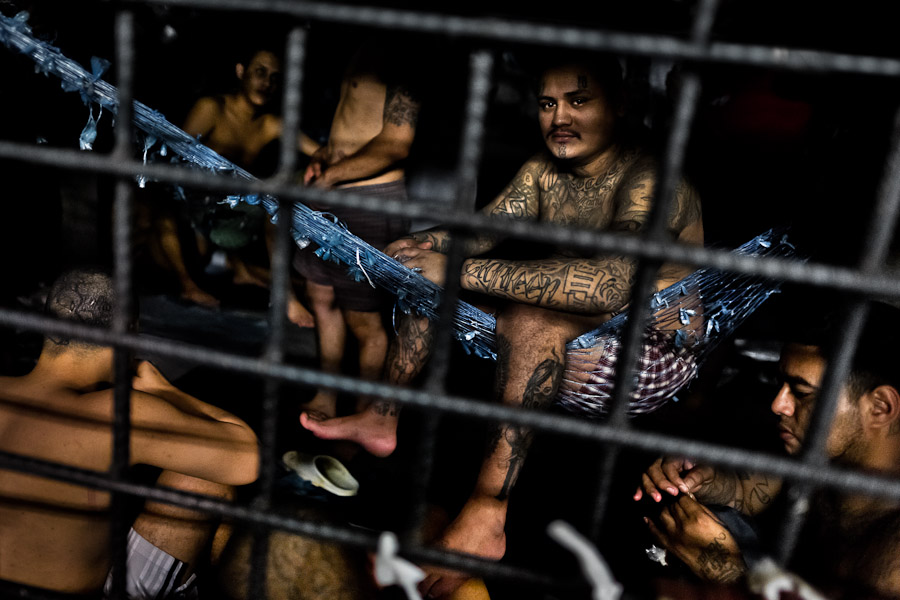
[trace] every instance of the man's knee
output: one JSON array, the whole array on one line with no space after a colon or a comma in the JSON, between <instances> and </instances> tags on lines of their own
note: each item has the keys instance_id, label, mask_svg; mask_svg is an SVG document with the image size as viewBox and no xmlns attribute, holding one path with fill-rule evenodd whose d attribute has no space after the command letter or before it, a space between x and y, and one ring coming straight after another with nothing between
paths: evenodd
<instances>
[{"instance_id":1,"label":"man's knee","mask_svg":"<svg viewBox=\"0 0 900 600\"><path fill-rule=\"evenodd\" d=\"M565 343L594 328L597 324L597 319L585 317L518 303L512 303L496 314L496 331L498 335L515 344L517 340L521 340L529 344L533 344L537 341L544 340L556 346L560 342Z\"/></svg>"},{"instance_id":2,"label":"man's knee","mask_svg":"<svg viewBox=\"0 0 900 600\"><path fill-rule=\"evenodd\" d=\"M381 315L376 312L365 312L346 310L343 312L346 323L356 338L363 344L367 343L374 344L380 343L387 344L387 335L381 320Z\"/></svg>"},{"instance_id":3,"label":"man's knee","mask_svg":"<svg viewBox=\"0 0 900 600\"><path fill-rule=\"evenodd\" d=\"M337 310L336 299L334 288L309 281L307 281L306 288L307 294L309 298L311 306L315 312L326 311L332 311Z\"/></svg>"},{"instance_id":4,"label":"man's knee","mask_svg":"<svg viewBox=\"0 0 900 600\"><path fill-rule=\"evenodd\" d=\"M556 337L556 333L562 324L558 313L532 306L517 304L513 304L498 313L496 317L496 332L508 340L527 339L534 340L551 336Z\"/></svg>"},{"instance_id":5,"label":"man's knee","mask_svg":"<svg viewBox=\"0 0 900 600\"><path fill-rule=\"evenodd\" d=\"M229 501L233 500L235 496L235 487L218 483L166 470L161 473L157 481L157 485L171 488L180 491L209 496L217 499ZM209 517L204 513L172 504L160 503L148 503L144 512L161 517L200 520L205 520Z\"/></svg>"}]
</instances>

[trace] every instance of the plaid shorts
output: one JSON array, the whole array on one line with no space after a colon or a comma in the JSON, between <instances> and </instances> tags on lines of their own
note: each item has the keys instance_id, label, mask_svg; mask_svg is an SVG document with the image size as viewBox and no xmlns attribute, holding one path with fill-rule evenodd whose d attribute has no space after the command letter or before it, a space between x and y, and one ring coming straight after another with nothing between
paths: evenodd
<instances>
[{"instance_id":1,"label":"plaid shorts","mask_svg":"<svg viewBox=\"0 0 900 600\"><path fill-rule=\"evenodd\" d=\"M694 378L698 370L697 362L690 348L675 348L674 334L652 329L645 335L641 348L636 385L632 392L629 413L633 415L651 412L661 406ZM566 367L557 397L557 403L572 412L598 417L606 414L613 391L617 360L621 342L617 336L603 336L595 347L568 350Z\"/></svg>"},{"instance_id":2,"label":"plaid shorts","mask_svg":"<svg viewBox=\"0 0 900 600\"><path fill-rule=\"evenodd\" d=\"M131 529L128 535L126 569L127 573L126 590L129 599L198 599L199 595L196 583L196 573L192 574L185 583L178 587L174 585L188 566L157 547ZM111 592L112 576L111 572L104 587L104 597L108 597Z\"/></svg>"}]
</instances>

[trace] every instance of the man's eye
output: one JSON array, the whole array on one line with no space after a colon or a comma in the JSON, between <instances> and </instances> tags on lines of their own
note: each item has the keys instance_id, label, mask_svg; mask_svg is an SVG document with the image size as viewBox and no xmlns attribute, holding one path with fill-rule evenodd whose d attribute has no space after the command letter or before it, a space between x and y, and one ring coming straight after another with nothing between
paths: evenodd
<instances>
[{"instance_id":1,"label":"man's eye","mask_svg":"<svg viewBox=\"0 0 900 600\"><path fill-rule=\"evenodd\" d=\"M811 399L815 396L814 392L808 391L803 391L796 388L792 386L791 392L795 399L803 401Z\"/></svg>"},{"instance_id":2,"label":"man's eye","mask_svg":"<svg viewBox=\"0 0 900 600\"><path fill-rule=\"evenodd\" d=\"M556 105L555 104L551 102L544 101L539 103L539 107L546 110L547 109L552 108Z\"/></svg>"},{"instance_id":3,"label":"man's eye","mask_svg":"<svg viewBox=\"0 0 900 600\"><path fill-rule=\"evenodd\" d=\"M575 106L580 106L584 104L587 100L586 98L576 98L572 100L572 104Z\"/></svg>"}]
</instances>

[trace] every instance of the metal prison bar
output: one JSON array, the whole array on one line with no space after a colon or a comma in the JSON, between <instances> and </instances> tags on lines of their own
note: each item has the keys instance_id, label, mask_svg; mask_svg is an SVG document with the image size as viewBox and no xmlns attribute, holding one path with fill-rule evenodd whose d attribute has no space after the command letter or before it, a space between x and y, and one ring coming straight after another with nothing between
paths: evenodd
<instances>
[{"instance_id":1,"label":"metal prison bar","mask_svg":"<svg viewBox=\"0 0 900 600\"><path fill-rule=\"evenodd\" d=\"M17 470L33 472L114 492L116 496L136 495L229 516L239 521L359 546L373 547L373 536L347 528L284 518L259 510L122 481L120 468L127 463L127 357L134 351L157 353L266 378L265 425L261 435L263 463L263 509L270 491L274 444L273 428L277 383L316 385L398 401L430 411L510 423L595 441L611 448L627 447L656 452L687 454L727 466L764 471L791 479L803 486L786 520L782 559L790 554L812 487L825 486L887 496L900 495L900 480L841 469L824 463L822 448L836 404L838 385L845 375L866 313L862 300L851 302L841 331L849 343L831 359L802 462L654 433L628 431L621 416L628 386L619 386L613 419L607 423L589 423L569 416L536 414L449 395L443 387L443 374L431 376L423 393L287 365L282 363L285 289L275 285L270 316L273 331L261 358L249 358L185 343L141 339L126 330L130 309L121 305L112 331L100 331L8 309L0 309L0 323L28 330L69 334L116 347L117 372L116 401L117 413L115 466L108 476L6 454L0 455L0 465ZM504 21L456 17L429 13L313 3L269 2L261 0L177 0L173 2L146 2L200 8L274 12L317 20L470 37L475 40L512 41L613 51L625 54L675 57L692 62L721 62L765 66L804 71L844 72L887 77L900 77L900 60L813 51L790 51L780 48L708 42L709 26L714 20L717 1L704 2L696 15L691 40ZM681 248L652 235L638 241L594 232L574 232L535 224L499 223L442 209L437 216L454 226L573 245L600 251L613 249L639 258L648 265L667 259L749 273L759 273L850 294L897 297L896 282L880 272L896 220L900 193L900 124L899 118L865 248L856 270L809 264L800 268L777 260L747 260L714 250ZM127 128L120 127L113 154L107 158L0 141L0 157L68 168L81 168L119 178L115 201L114 243L116 284L121 298L129 298L132 285L130 247L132 179L143 173L162 180L226 191L267 192L287 200L319 200L321 193L291 187L284 178L296 159L292 144L285 144L279 178L244 187L199 174L157 165L145 167L132 158ZM680 172L684 146L697 100L696 79L681 95L669 139L659 196L665 202ZM518 577L520 581L561 585L545 576L406 543L402 550L409 557L490 576ZM132 15L124 9L116 19L116 64L123 111L128 109L132 95L134 25ZM479 87L485 79L475 59L462 147L477 152L484 124ZM289 82L300 82L304 42L301 31L290 37L286 74ZM280 226L273 280L286 282L288 231ZM463 157L458 168L462 180L459 206L469 206L464 194L471 188L479 160ZM285 112L289 131L296 128L301 97L286 86ZM435 216L433 208L381 203L386 213ZM327 198L335 206L361 205L361 200L350 195ZM637 351L636 337L628 335L622 350L627 358ZM646 275L638 278L637 296L649 296ZM119 536L118 564L123 560L124 539ZM449 330L442 326L438 334L449 341ZM602 516L605 499L601 495L597 513ZM608 481L606 470L600 485Z\"/></svg>"}]
</instances>

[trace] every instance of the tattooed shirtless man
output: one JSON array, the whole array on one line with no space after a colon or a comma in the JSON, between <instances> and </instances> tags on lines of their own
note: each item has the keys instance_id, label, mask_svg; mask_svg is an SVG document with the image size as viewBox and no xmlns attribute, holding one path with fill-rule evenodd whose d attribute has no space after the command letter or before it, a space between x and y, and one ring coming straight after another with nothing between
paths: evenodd
<instances>
[{"instance_id":1,"label":"tattooed shirtless man","mask_svg":"<svg viewBox=\"0 0 900 600\"><path fill-rule=\"evenodd\" d=\"M729 531L705 505L726 505L752 517L768 509L783 485L779 479L759 473L738 472L696 464L683 458L657 459L646 472L634 498L639 501L645 493L658 502L665 493L679 498L647 524L656 538L704 580L725 583L740 581L748 567L743 554ZM831 491L818 494L796 552L792 568L833 597L900 597L900 501ZM900 311L887 305L874 304L849 374L840 392L839 405L828 434L826 452L830 462L851 468L900 475L900 379L897 367L900 362L896 341L900 335ZM804 334L801 343L785 344L780 361L781 386L770 408L779 418L778 431L788 454L799 454L823 378L829 349L822 340Z\"/></svg>"},{"instance_id":2,"label":"tattooed shirtless man","mask_svg":"<svg viewBox=\"0 0 900 600\"><path fill-rule=\"evenodd\" d=\"M340 188L375 198L406 200L404 164L415 137L420 101L408 85L410 60L403 51L388 40L373 38L362 42L350 62L342 80L339 102L334 115L327 143L314 154L304 176L304 184L324 189ZM307 291L317 326L320 367L327 372L340 372L348 332L357 339L360 376L377 380L383 372L388 345L387 334L382 323L382 314L390 305L389 295L370 286L367 281L355 281L347 275L345 267L321 260L311 247L295 253L294 266L307 279ZM335 215L356 235L378 249L409 232L409 220L356 209L313 206ZM320 389L306 407L307 412L324 419L336 416L336 396L331 390Z\"/></svg>"},{"instance_id":3,"label":"tattooed shirtless man","mask_svg":"<svg viewBox=\"0 0 900 600\"><path fill-rule=\"evenodd\" d=\"M621 139L619 123L624 113L619 64L610 62L558 64L542 72L538 92L539 123L547 149L526 162L506 189L483 211L498 218L543 221L583 228L634 234L645 228L656 182L656 163L648 155ZM635 267L634 261L623 256L583 255L561 247L540 261L477 257L495 247L501 240L482 235L468 243L460 280L463 289L490 296L502 302L497 314L498 361L496 387L498 398L506 404L541 409L553 401L563 372L566 342L591 329L627 305ZM505 526L508 500L530 444L531 432L525 428L503 425L497 427L474 492L444 534L440 544L450 549L499 560L505 554ZM375 402L359 415L321 422L303 414L300 421L319 437L354 440L376 455L388 455L395 449L398 406L391 402ZM419 372L429 353L433 333L427 321L407 317L389 354L387 375L391 382L406 384ZM430 279L442 285L450 239L447 231L429 230L391 244L385 252L422 271ZM700 200L687 184L681 184L667 226L672 239L691 244L703 244ZM464 581L462 575L432 570L421 589L437 598ZM687 274L686 270L668 267L659 282L660 289Z\"/></svg>"}]
</instances>

